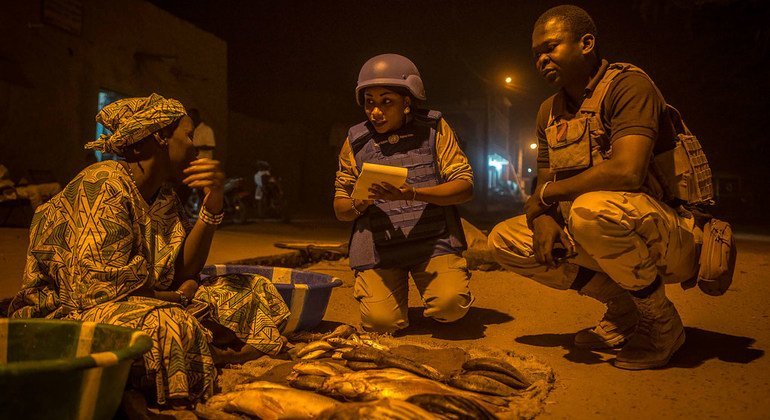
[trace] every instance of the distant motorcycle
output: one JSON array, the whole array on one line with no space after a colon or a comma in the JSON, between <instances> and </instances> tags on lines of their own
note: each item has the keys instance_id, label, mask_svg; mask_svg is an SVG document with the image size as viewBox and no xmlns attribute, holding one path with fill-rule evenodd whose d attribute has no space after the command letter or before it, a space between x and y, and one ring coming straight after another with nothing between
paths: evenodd
<instances>
[{"instance_id":1,"label":"distant motorcycle","mask_svg":"<svg viewBox=\"0 0 770 420\"><path fill-rule=\"evenodd\" d=\"M224 188L224 199L223 203L224 221L239 224L244 224L247 220L248 207L246 203L249 192L244 189L244 179L240 177L234 178L229 178L225 181ZM192 219L197 219L200 208L202 195L195 191L188 197L185 207L188 214Z\"/></svg>"}]
</instances>

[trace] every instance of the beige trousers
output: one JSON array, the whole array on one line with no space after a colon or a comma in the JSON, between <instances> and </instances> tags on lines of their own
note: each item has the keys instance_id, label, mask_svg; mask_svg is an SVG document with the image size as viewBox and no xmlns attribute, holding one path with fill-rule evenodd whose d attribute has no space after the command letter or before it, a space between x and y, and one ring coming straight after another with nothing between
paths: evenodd
<instances>
[{"instance_id":1,"label":"beige trousers","mask_svg":"<svg viewBox=\"0 0 770 420\"><path fill-rule=\"evenodd\" d=\"M469 309L474 299L469 289L470 276L465 258L452 254L447 254L432 258L426 262L403 268L373 269L356 272L356 278L354 288L354 296L359 302L362 326L365 330L380 332L393 332L408 326L408 282L410 274L422 298L425 308L424 315L440 322L453 322L463 317Z\"/></svg>"},{"instance_id":2,"label":"beige trousers","mask_svg":"<svg viewBox=\"0 0 770 420\"><path fill-rule=\"evenodd\" d=\"M518 216L498 224L489 235L489 245L499 263L510 270L553 288L568 289L575 279L579 266L607 274L622 287L628 290L638 290L650 285L658 275L666 283L682 282L691 278L697 273L697 254L693 232L694 219L680 215L673 209L643 193L612 192L602 191L583 194L573 202L567 217L567 231L576 246L577 256L556 268L548 268L536 262L533 249L533 234L527 226L525 216Z\"/></svg>"}]
</instances>

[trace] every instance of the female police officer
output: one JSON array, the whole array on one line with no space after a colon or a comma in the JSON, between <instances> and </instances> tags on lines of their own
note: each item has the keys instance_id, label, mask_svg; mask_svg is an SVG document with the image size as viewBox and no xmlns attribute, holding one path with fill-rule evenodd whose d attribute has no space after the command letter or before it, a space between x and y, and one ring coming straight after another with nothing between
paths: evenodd
<instances>
[{"instance_id":1,"label":"female police officer","mask_svg":"<svg viewBox=\"0 0 770 420\"><path fill-rule=\"evenodd\" d=\"M362 327L370 331L393 332L408 326L407 308L408 278L412 277L425 305L424 315L440 322L454 322L465 315L473 301L469 288L469 275L466 262L461 255L466 246L460 220L454 205L470 200L473 193L473 173L453 131L439 112L416 109L417 101L426 99L423 83L415 65L408 58L394 54L382 54L368 60L362 67L355 92L358 104L363 106L368 120L350 128L339 157L339 170L336 177L334 207L337 219L355 222L350 241L350 264L356 275L354 294L360 305ZM395 186L384 183L369 190L371 200L361 201L350 196L364 162L405 167L409 170L405 185Z\"/></svg>"}]
</instances>

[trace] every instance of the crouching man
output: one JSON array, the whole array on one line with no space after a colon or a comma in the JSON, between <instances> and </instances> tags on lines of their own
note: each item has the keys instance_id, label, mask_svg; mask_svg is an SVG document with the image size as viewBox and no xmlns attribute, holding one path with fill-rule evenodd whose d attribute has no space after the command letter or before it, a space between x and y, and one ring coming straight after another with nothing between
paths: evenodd
<instances>
[{"instance_id":1,"label":"crouching man","mask_svg":"<svg viewBox=\"0 0 770 420\"><path fill-rule=\"evenodd\" d=\"M663 188L650 169L652 157L672 143L672 122L664 100L649 77L638 68L627 64L610 64L599 56L595 24L587 13L576 6L559 6L544 13L534 25L532 47L537 69L548 83L560 90L541 105L537 118L537 131L539 147L537 188L524 207L527 214L501 222L490 234L489 242L498 260L505 268L553 288L576 290L605 304L608 310L597 326L580 331L575 337L575 345L584 348L609 348L625 344L617 355L615 366L626 369L648 369L664 366L686 340L682 321L673 304L666 297L664 284L685 281L694 277L698 270L693 217L680 214L664 202Z\"/></svg>"}]
</instances>

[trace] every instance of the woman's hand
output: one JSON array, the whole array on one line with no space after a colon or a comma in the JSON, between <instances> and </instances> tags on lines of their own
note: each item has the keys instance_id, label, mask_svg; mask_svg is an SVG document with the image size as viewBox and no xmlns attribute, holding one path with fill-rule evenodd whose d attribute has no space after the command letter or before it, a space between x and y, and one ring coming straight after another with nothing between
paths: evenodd
<instances>
[{"instance_id":1,"label":"woman's hand","mask_svg":"<svg viewBox=\"0 0 770 420\"><path fill-rule=\"evenodd\" d=\"M220 213L223 207L225 174L222 169L219 161L207 158L201 158L191 162L189 167L185 168L183 172L187 176L183 181L188 187L193 188L203 189L204 193L204 197L203 204L209 212L216 214Z\"/></svg>"},{"instance_id":2,"label":"woman's hand","mask_svg":"<svg viewBox=\"0 0 770 420\"><path fill-rule=\"evenodd\" d=\"M369 190L369 199L376 200L395 201L400 200L413 201L416 197L416 191L414 187L406 183L400 187L396 187L388 183L384 182L381 184L374 184Z\"/></svg>"},{"instance_id":3,"label":"woman's hand","mask_svg":"<svg viewBox=\"0 0 770 420\"><path fill-rule=\"evenodd\" d=\"M199 287L198 283L194 280L190 279L185 281L181 284L177 290L182 293L187 297L189 301L192 301Z\"/></svg>"}]
</instances>

